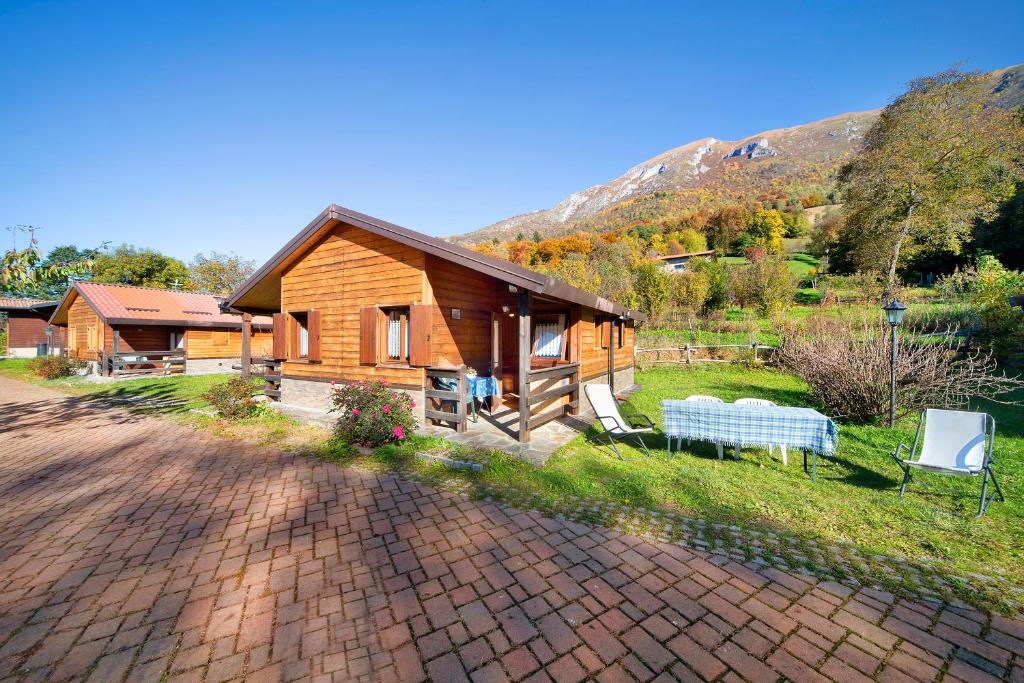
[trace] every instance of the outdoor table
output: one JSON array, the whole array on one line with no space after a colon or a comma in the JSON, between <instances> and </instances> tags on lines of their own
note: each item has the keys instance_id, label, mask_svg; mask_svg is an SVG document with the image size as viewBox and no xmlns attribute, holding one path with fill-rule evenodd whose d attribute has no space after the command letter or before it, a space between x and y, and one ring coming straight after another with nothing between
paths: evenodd
<instances>
[{"instance_id":1,"label":"outdoor table","mask_svg":"<svg viewBox=\"0 0 1024 683\"><path fill-rule=\"evenodd\" d=\"M474 421L476 416L475 399L491 399L490 410L492 413L495 406L500 404L500 385L495 377L491 376L467 376L468 393L472 406Z\"/></svg>"},{"instance_id":2,"label":"outdoor table","mask_svg":"<svg viewBox=\"0 0 1024 683\"><path fill-rule=\"evenodd\" d=\"M804 458L804 469L807 470L807 452L812 452L811 479L816 482L816 462L818 453L830 456L834 454L838 443L838 427L830 418L810 408L774 406L757 406L677 400L663 400L664 432L668 439L668 448L671 455L673 438L681 439L706 441L718 444L721 458L721 444L734 444L737 450L745 446L783 446L802 449Z\"/></svg>"}]
</instances>

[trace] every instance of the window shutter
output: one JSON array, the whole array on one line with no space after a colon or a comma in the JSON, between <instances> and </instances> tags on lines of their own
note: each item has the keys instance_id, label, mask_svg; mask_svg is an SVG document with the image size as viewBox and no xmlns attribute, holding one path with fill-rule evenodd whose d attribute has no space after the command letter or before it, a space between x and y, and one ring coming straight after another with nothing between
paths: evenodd
<instances>
[{"instance_id":1,"label":"window shutter","mask_svg":"<svg viewBox=\"0 0 1024 683\"><path fill-rule=\"evenodd\" d=\"M287 319L285 313L273 313L272 330L272 355L274 360L282 360L287 358L285 338L285 332Z\"/></svg>"},{"instance_id":2,"label":"window shutter","mask_svg":"<svg viewBox=\"0 0 1024 683\"><path fill-rule=\"evenodd\" d=\"M611 319L602 316L601 321L601 348L607 348L611 347Z\"/></svg>"},{"instance_id":3,"label":"window shutter","mask_svg":"<svg viewBox=\"0 0 1024 683\"><path fill-rule=\"evenodd\" d=\"M309 310L307 314L308 350L307 359L311 362L321 362L321 312L318 310Z\"/></svg>"},{"instance_id":4,"label":"window shutter","mask_svg":"<svg viewBox=\"0 0 1024 683\"><path fill-rule=\"evenodd\" d=\"M377 361L377 330L378 310L376 306L364 307L360 309L360 334L359 339L360 359L360 363L366 365L374 365Z\"/></svg>"},{"instance_id":5,"label":"window shutter","mask_svg":"<svg viewBox=\"0 0 1024 683\"><path fill-rule=\"evenodd\" d=\"M432 361L432 305L421 304L410 306L410 337L409 364L415 366L430 366Z\"/></svg>"}]
</instances>

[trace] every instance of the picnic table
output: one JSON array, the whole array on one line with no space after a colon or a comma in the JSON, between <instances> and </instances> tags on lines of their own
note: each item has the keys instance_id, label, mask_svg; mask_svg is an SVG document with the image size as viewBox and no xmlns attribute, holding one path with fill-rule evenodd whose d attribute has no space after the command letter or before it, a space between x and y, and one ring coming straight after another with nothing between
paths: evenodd
<instances>
[{"instance_id":1,"label":"picnic table","mask_svg":"<svg viewBox=\"0 0 1024 683\"><path fill-rule=\"evenodd\" d=\"M819 453L829 456L833 455L838 445L838 426L828 417L812 409L799 407L738 405L731 403L710 403L681 400L663 400L664 432L668 440L668 448L671 455L673 439L686 439L712 442L719 446L719 457L722 457L721 444L734 444L738 458L739 448L753 446L785 446L789 448L798 448L803 451L805 472L807 468L807 453L812 452L811 479L816 482L816 460Z\"/></svg>"}]
</instances>

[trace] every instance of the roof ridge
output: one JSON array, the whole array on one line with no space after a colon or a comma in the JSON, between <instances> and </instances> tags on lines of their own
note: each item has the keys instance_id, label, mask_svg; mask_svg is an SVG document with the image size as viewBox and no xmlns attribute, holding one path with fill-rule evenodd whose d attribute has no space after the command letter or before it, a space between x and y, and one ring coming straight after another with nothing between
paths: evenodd
<instances>
[{"instance_id":1,"label":"roof ridge","mask_svg":"<svg viewBox=\"0 0 1024 683\"><path fill-rule=\"evenodd\" d=\"M74 284L85 284L118 287L129 289L135 289L182 294L194 294L208 296L215 298L227 298L222 295L215 294L210 292L181 290L179 289L141 286L124 283L113 283L90 280L80 280Z\"/></svg>"}]
</instances>

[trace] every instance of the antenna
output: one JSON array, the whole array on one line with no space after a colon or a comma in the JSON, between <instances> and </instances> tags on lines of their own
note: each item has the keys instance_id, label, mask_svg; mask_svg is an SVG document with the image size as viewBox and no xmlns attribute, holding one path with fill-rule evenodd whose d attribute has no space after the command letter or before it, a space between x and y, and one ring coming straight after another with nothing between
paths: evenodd
<instances>
[{"instance_id":1,"label":"antenna","mask_svg":"<svg viewBox=\"0 0 1024 683\"><path fill-rule=\"evenodd\" d=\"M178 279L177 277L172 284L172 289L177 290L181 289L180 288L180 283Z\"/></svg>"}]
</instances>

